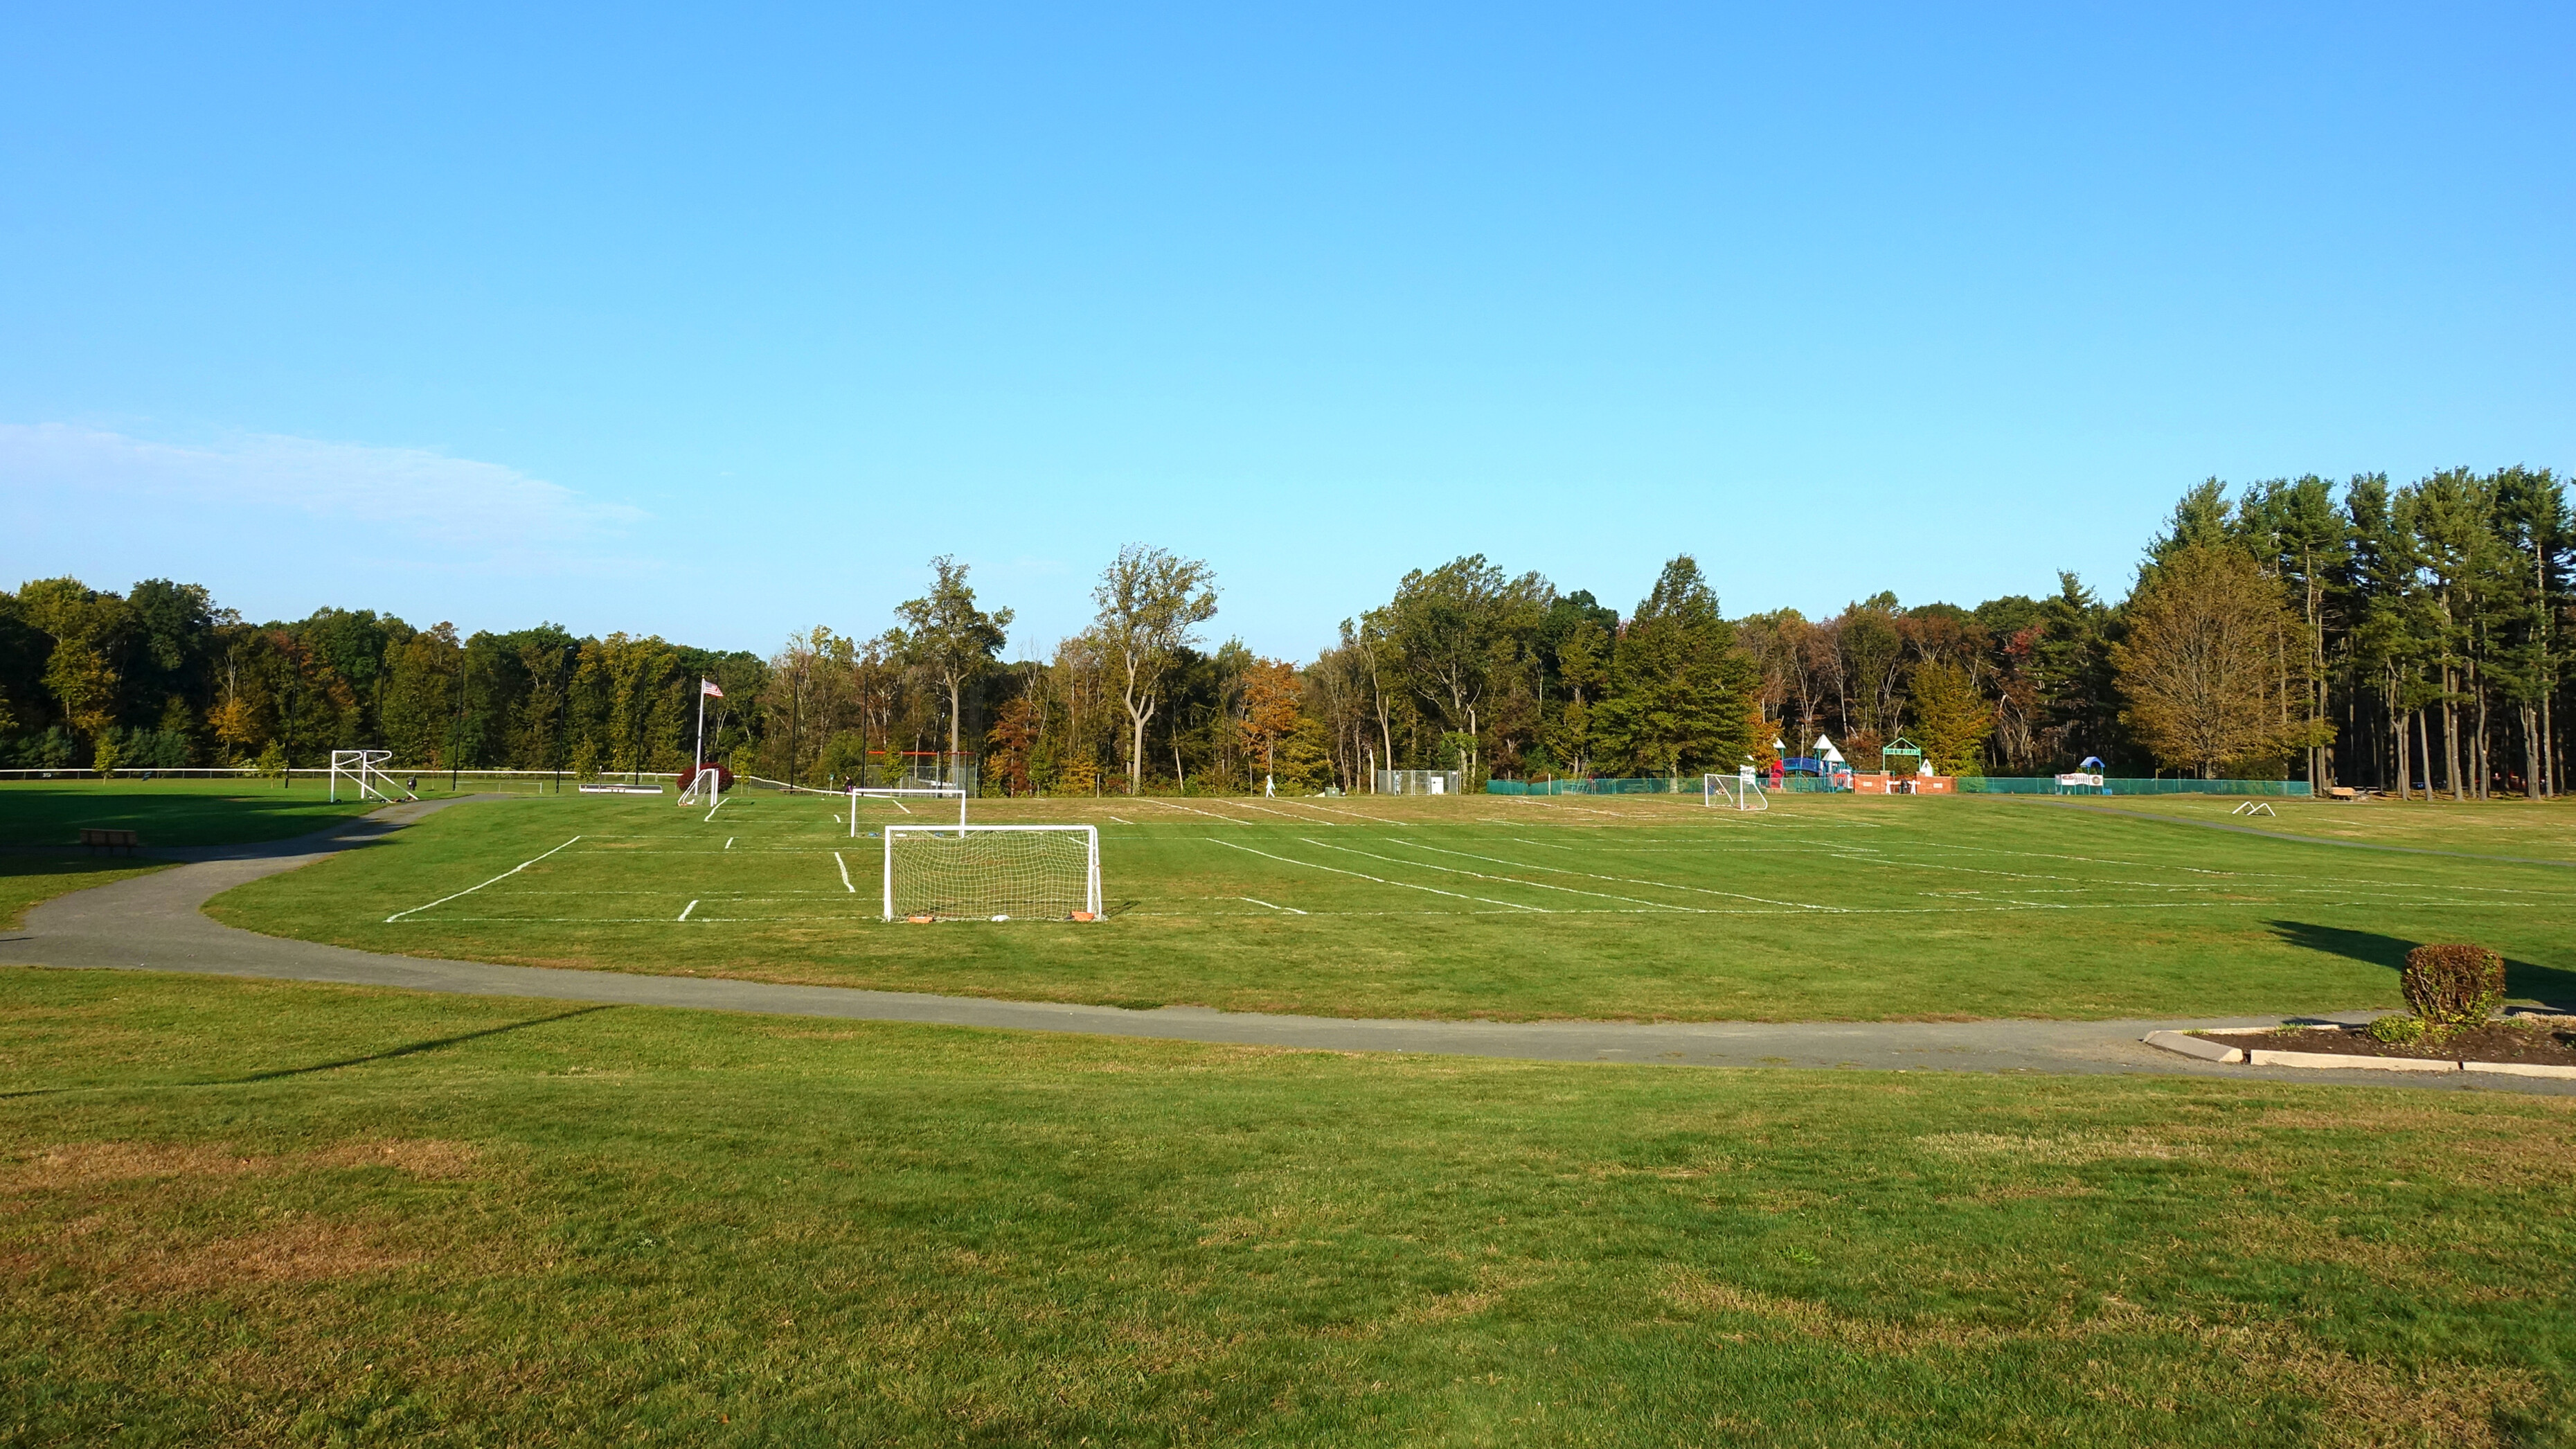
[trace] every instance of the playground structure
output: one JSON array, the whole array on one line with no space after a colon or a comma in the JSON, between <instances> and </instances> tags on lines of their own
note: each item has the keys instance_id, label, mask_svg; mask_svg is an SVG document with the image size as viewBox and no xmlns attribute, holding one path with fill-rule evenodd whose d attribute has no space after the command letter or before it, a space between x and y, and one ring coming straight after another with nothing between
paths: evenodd
<instances>
[{"instance_id":1,"label":"playground structure","mask_svg":"<svg viewBox=\"0 0 2576 1449\"><path fill-rule=\"evenodd\" d=\"M2087 756L2079 765L2077 771L2054 775L2055 794L2110 794L2105 782L2104 763L2099 757Z\"/></svg>"},{"instance_id":2,"label":"playground structure","mask_svg":"<svg viewBox=\"0 0 2576 1449\"><path fill-rule=\"evenodd\" d=\"M1852 788L1856 794L1956 794L1955 777L1936 774L1921 748L1905 737L1899 735L1881 749L1881 769L1874 773L1854 773Z\"/></svg>"},{"instance_id":3,"label":"playground structure","mask_svg":"<svg viewBox=\"0 0 2576 1449\"><path fill-rule=\"evenodd\" d=\"M1854 770L1828 736L1819 735L1807 755L1778 759L1769 770L1771 790L1814 793L1897 794L1956 794L1956 778L1935 773L1920 747L1900 735L1881 749L1880 770L1870 772Z\"/></svg>"},{"instance_id":4,"label":"playground structure","mask_svg":"<svg viewBox=\"0 0 2576 1449\"><path fill-rule=\"evenodd\" d=\"M1796 792L1835 792L1852 790L1852 773L1844 757L1829 738L1820 734L1806 755L1780 759L1771 771L1774 789Z\"/></svg>"}]
</instances>

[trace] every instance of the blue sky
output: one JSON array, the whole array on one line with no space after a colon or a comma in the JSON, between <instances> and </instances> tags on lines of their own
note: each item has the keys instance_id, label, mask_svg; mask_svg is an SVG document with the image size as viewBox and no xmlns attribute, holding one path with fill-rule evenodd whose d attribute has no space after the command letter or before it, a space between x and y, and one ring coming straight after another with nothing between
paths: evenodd
<instances>
[{"instance_id":1,"label":"blue sky","mask_svg":"<svg viewBox=\"0 0 2576 1449\"><path fill-rule=\"evenodd\" d=\"M869 632L951 552L1038 651L1083 622L1090 578L1129 539L1208 558L1225 590L1216 632L1303 657L1412 569L1472 551L1630 606L1673 551L1697 553L1732 613L1790 605L1818 614L1884 587L1909 602L2046 591L2065 566L2118 594L2156 520L2199 478L2576 462L2571 309L2576 13L2565 8L1846 7L1820 17L1699 7L978 8L547 11L451 7L18 7L0 61L0 577L193 578L254 618L363 605L473 629L555 621L762 650L811 623Z\"/></svg>"}]
</instances>

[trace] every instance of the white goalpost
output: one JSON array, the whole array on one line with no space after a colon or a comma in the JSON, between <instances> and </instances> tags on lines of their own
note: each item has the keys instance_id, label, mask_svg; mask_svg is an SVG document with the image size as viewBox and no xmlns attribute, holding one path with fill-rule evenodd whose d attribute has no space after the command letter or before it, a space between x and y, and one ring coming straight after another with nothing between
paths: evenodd
<instances>
[{"instance_id":1,"label":"white goalpost","mask_svg":"<svg viewBox=\"0 0 2576 1449\"><path fill-rule=\"evenodd\" d=\"M1047 919L1098 920L1102 913L1097 829L1088 825L934 825L925 823L884 825L883 918L888 921Z\"/></svg>"},{"instance_id":2,"label":"white goalpost","mask_svg":"<svg viewBox=\"0 0 2576 1449\"><path fill-rule=\"evenodd\" d=\"M711 809L721 804L724 795L722 774L714 767L700 767L678 799L681 806L707 805Z\"/></svg>"},{"instance_id":3,"label":"white goalpost","mask_svg":"<svg viewBox=\"0 0 2576 1449\"><path fill-rule=\"evenodd\" d=\"M1754 772L1748 769L1731 774L1706 773L1703 777L1703 805L1712 808L1729 808L1741 811L1761 811L1769 809L1767 794Z\"/></svg>"},{"instance_id":4,"label":"white goalpost","mask_svg":"<svg viewBox=\"0 0 2576 1449\"><path fill-rule=\"evenodd\" d=\"M419 799L380 768L392 758L392 751L379 749L333 750L330 759L330 800L336 803L338 789L344 776L355 785L357 799L375 798L386 803L393 803L388 789L398 791L407 799Z\"/></svg>"}]
</instances>

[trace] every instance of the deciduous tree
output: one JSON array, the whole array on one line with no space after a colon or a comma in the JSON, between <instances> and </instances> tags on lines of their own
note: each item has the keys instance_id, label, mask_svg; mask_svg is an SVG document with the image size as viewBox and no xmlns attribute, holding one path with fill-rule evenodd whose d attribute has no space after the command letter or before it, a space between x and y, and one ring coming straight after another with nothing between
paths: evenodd
<instances>
[{"instance_id":1,"label":"deciduous tree","mask_svg":"<svg viewBox=\"0 0 2576 1449\"><path fill-rule=\"evenodd\" d=\"M2202 543L2173 550L2127 604L2128 638L2113 649L2128 724L2159 760L2214 779L2225 764L2277 754L2282 740L2280 696L2285 681L2278 641L2297 630L2276 582L2266 577L2248 552L2232 545Z\"/></svg>"},{"instance_id":2,"label":"deciduous tree","mask_svg":"<svg viewBox=\"0 0 2576 1449\"><path fill-rule=\"evenodd\" d=\"M1142 793L1146 728L1160 706L1162 684L1178 652L1193 642L1195 627L1215 615L1217 604L1213 570L1203 561L1183 559L1161 548L1130 543L1104 571L1092 595L1098 611L1094 631L1119 672L1122 701L1130 727L1128 758L1131 793Z\"/></svg>"}]
</instances>

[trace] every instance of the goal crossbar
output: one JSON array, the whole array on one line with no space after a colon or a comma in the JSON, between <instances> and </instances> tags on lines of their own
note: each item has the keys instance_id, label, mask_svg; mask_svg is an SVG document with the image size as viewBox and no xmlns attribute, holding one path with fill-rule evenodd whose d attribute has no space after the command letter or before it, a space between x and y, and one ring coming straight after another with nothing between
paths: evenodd
<instances>
[{"instance_id":1,"label":"goal crossbar","mask_svg":"<svg viewBox=\"0 0 2576 1449\"><path fill-rule=\"evenodd\" d=\"M1099 919L1102 912L1097 828L1089 825L924 825L883 826L882 908L884 920L1039 919Z\"/></svg>"}]
</instances>

